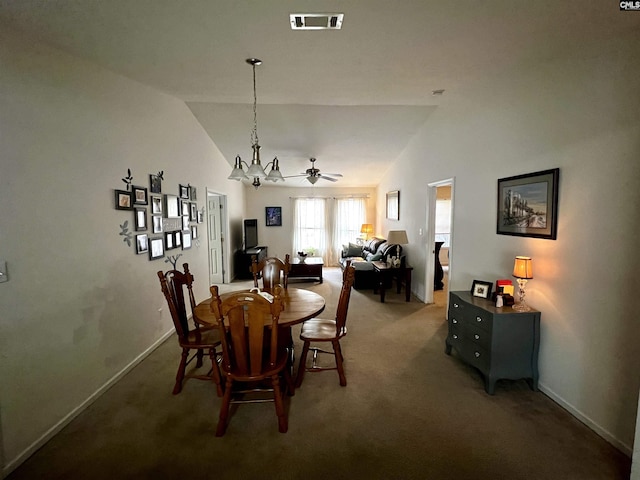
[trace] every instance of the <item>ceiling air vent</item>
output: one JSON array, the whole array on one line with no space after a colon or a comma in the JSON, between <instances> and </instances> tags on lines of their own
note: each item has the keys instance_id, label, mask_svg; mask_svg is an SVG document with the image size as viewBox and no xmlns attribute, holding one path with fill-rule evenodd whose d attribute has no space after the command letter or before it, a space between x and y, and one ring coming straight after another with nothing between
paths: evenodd
<instances>
[{"instance_id":1,"label":"ceiling air vent","mask_svg":"<svg viewBox=\"0 0 640 480\"><path fill-rule=\"evenodd\" d=\"M292 30L312 30L341 29L344 14L340 13L330 14L309 13L305 14L296 13L298 14L290 14L290 22Z\"/></svg>"}]
</instances>

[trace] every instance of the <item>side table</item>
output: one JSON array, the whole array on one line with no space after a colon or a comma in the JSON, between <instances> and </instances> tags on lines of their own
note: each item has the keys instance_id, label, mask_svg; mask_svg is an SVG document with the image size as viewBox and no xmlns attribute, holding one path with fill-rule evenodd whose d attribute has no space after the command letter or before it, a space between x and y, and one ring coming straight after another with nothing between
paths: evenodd
<instances>
[{"instance_id":1,"label":"side table","mask_svg":"<svg viewBox=\"0 0 640 480\"><path fill-rule=\"evenodd\" d=\"M303 260L297 257L291 261L290 265L289 278L318 278L319 283L323 283L323 261L322 257L308 257Z\"/></svg>"},{"instance_id":2,"label":"side table","mask_svg":"<svg viewBox=\"0 0 640 480\"><path fill-rule=\"evenodd\" d=\"M411 280L413 267L407 265L399 267L389 267L385 262L377 261L373 261L372 264L375 272L379 280L378 282L377 289L374 287L374 294L378 288L380 292L380 300L383 304L385 300L385 295L386 285L391 283L392 279L396 277L397 283L397 294L401 293L401 288L403 281L405 285L405 298L406 302L410 302L411 294Z\"/></svg>"}]
</instances>

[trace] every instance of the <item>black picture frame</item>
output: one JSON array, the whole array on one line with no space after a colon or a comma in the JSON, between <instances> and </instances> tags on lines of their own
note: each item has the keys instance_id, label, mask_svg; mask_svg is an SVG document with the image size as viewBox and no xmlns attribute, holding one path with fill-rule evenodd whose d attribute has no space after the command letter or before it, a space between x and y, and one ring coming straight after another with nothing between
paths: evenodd
<instances>
[{"instance_id":1,"label":"black picture frame","mask_svg":"<svg viewBox=\"0 0 640 480\"><path fill-rule=\"evenodd\" d=\"M197 199L197 191L196 187L192 186L188 186L190 187L190 198L192 201L196 201Z\"/></svg>"},{"instance_id":2,"label":"black picture frame","mask_svg":"<svg viewBox=\"0 0 640 480\"><path fill-rule=\"evenodd\" d=\"M132 192L123 190L119 190L115 189L115 208L121 210L133 210L133 201Z\"/></svg>"},{"instance_id":3,"label":"black picture frame","mask_svg":"<svg viewBox=\"0 0 640 480\"><path fill-rule=\"evenodd\" d=\"M148 190L146 187L136 186L132 186L132 191L133 203L136 205L148 205Z\"/></svg>"},{"instance_id":4,"label":"black picture frame","mask_svg":"<svg viewBox=\"0 0 640 480\"><path fill-rule=\"evenodd\" d=\"M192 247L192 243L191 230L186 230L182 232L182 250L190 249Z\"/></svg>"},{"instance_id":5,"label":"black picture frame","mask_svg":"<svg viewBox=\"0 0 640 480\"><path fill-rule=\"evenodd\" d=\"M266 226L282 226L282 208L278 206L274 206L270 207L265 207Z\"/></svg>"},{"instance_id":6,"label":"black picture frame","mask_svg":"<svg viewBox=\"0 0 640 480\"><path fill-rule=\"evenodd\" d=\"M152 174L149 175L150 179L150 192L153 193L161 193L161 182L162 180L158 175Z\"/></svg>"},{"instance_id":7,"label":"black picture frame","mask_svg":"<svg viewBox=\"0 0 640 480\"><path fill-rule=\"evenodd\" d=\"M146 208L135 207L134 210L134 222L136 231L147 231L147 221Z\"/></svg>"},{"instance_id":8,"label":"black picture frame","mask_svg":"<svg viewBox=\"0 0 640 480\"><path fill-rule=\"evenodd\" d=\"M179 198L189 200L190 196L190 190L188 185L185 185L179 184Z\"/></svg>"},{"instance_id":9,"label":"black picture frame","mask_svg":"<svg viewBox=\"0 0 640 480\"><path fill-rule=\"evenodd\" d=\"M529 237L555 240L557 235L559 168L498 179L497 217L496 234Z\"/></svg>"},{"instance_id":10,"label":"black picture frame","mask_svg":"<svg viewBox=\"0 0 640 480\"><path fill-rule=\"evenodd\" d=\"M488 282L479 280L473 280L472 287L470 292L472 296L486 299L490 299L492 287L493 286L492 282Z\"/></svg>"},{"instance_id":11,"label":"black picture frame","mask_svg":"<svg viewBox=\"0 0 640 480\"><path fill-rule=\"evenodd\" d=\"M151 217L152 221L152 233L156 234L158 233L162 233L163 231L163 224L162 217L158 215L155 215Z\"/></svg>"},{"instance_id":12,"label":"black picture frame","mask_svg":"<svg viewBox=\"0 0 640 480\"><path fill-rule=\"evenodd\" d=\"M165 214L166 218L180 218L179 200L178 196L169 194L164 195L165 203Z\"/></svg>"},{"instance_id":13,"label":"black picture frame","mask_svg":"<svg viewBox=\"0 0 640 480\"><path fill-rule=\"evenodd\" d=\"M178 230L173 232L174 238L174 247L176 248L181 246L182 244L182 232Z\"/></svg>"},{"instance_id":14,"label":"black picture frame","mask_svg":"<svg viewBox=\"0 0 640 480\"><path fill-rule=\"evenodd\" d=\"M146 234L138 234L140 235L136 235L136 242L135 240L136 252L138 254L140 254L148 252L149 248L148 239L148 235Z\"/></svg>"},{"instance_id":15,"label":"black picture frame","mask_svg":"<svg viewBox=\"0 0 640 480\"><path fill-rule=\"evenodd\" d=\"M163 237L149 238L149 260L155 260L164 257L164 241Z\"/></svg>"},{"instance_id":16,"label":"black picture frame","mask_svg":"<svg viewBox=\"0 0 640 480\"><path fill-rule=\"evenodd\" d=\"M175 245L174 240L175 236L174 232L165 232L165 249L168 250L175 248Z\"/></svg>"},{"instance_id":17,"label":"black picture frame","mask_svg":"<svg viewBox=\"0 0 640 480\"><path fill-rule=\"evenodd\" d=\"M399 190L387 192L386 197L386 218L390 220L399 220Z\"/></svg>"},{"instance_id":18,"label":"black picture frame","mask_svg":"<svg viewBox=\"0 0 640 480\"><path fill-rule=\"evenodd\" d=\"M198 237L198 233L197 226L191 226L191 233L192 239L197 239Z\"/></svg>"},{"instance_id":19,"label":"black picture frame","mask_svg":"<svg viewBox=\"0 0 640 480\"><path fill-rule=\"evenodd\" d=\"M191 202L190 205L190 211L189 215L190 221L195 222L197 222L197 204L193 202Z\"/></svg>"},{"instance_id":20,"label":"black picture frame","mask_svg":"<svg viewBox=\"0 0 640 480\"><path fill-rule=\"evenodd\" d=\"M150 195L150 197L151 213L155 215L162 215L163 211L163 206L162 197L159 195Z\"/></svg>"}]
</instances>

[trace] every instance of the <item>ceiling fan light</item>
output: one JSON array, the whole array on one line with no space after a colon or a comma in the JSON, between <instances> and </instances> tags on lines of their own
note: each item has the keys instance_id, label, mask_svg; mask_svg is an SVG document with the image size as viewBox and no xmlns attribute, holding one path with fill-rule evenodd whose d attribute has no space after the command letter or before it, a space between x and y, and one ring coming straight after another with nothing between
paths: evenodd
<instances>
[{"instance_id":1,"label":"ceiling fan light","mask_svg":"<svg viewBox=\"0 0 640 480\"><path fill-rule=\"evenodd\" d=\"M318 177L308 176L307 179L311 184L315 184L318 180Z\"/></svg>"}]
</instances>

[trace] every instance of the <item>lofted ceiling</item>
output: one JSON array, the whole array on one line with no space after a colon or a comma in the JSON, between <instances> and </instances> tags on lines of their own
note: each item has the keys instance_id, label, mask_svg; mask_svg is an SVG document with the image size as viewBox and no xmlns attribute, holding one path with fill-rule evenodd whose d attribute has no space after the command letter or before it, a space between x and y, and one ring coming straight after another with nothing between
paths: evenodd
<instances>
[{"instance_id":1,"label":"lofted ceiling","mask_svg":"<svg viewBox=\"0 0 640 480\"><path fill-rule=\"evenodd\" d=\"M333 186L374 186L435 110L471 82L503 70L530 65L565 56L638 27L638 12L620 12L615 1L533 0L457 0L352 0L345 2L322 0L54 0L0 0L0 25L19 30L32 37L185 101L231 166L237 153L250 163L253 91L251 67L244 60L255 56L264 62L256 68L258 105L257 116L263 166L277 154L283 176L305 172L312 156L321 172L339 172L345 176ZM290 13L344 13L341 30L291 30L289 18ZM288 179L284 185L312 186L302 178ZM431 95L437 88L446 90L442 96Z\"/></svg>"}]
</instances>

